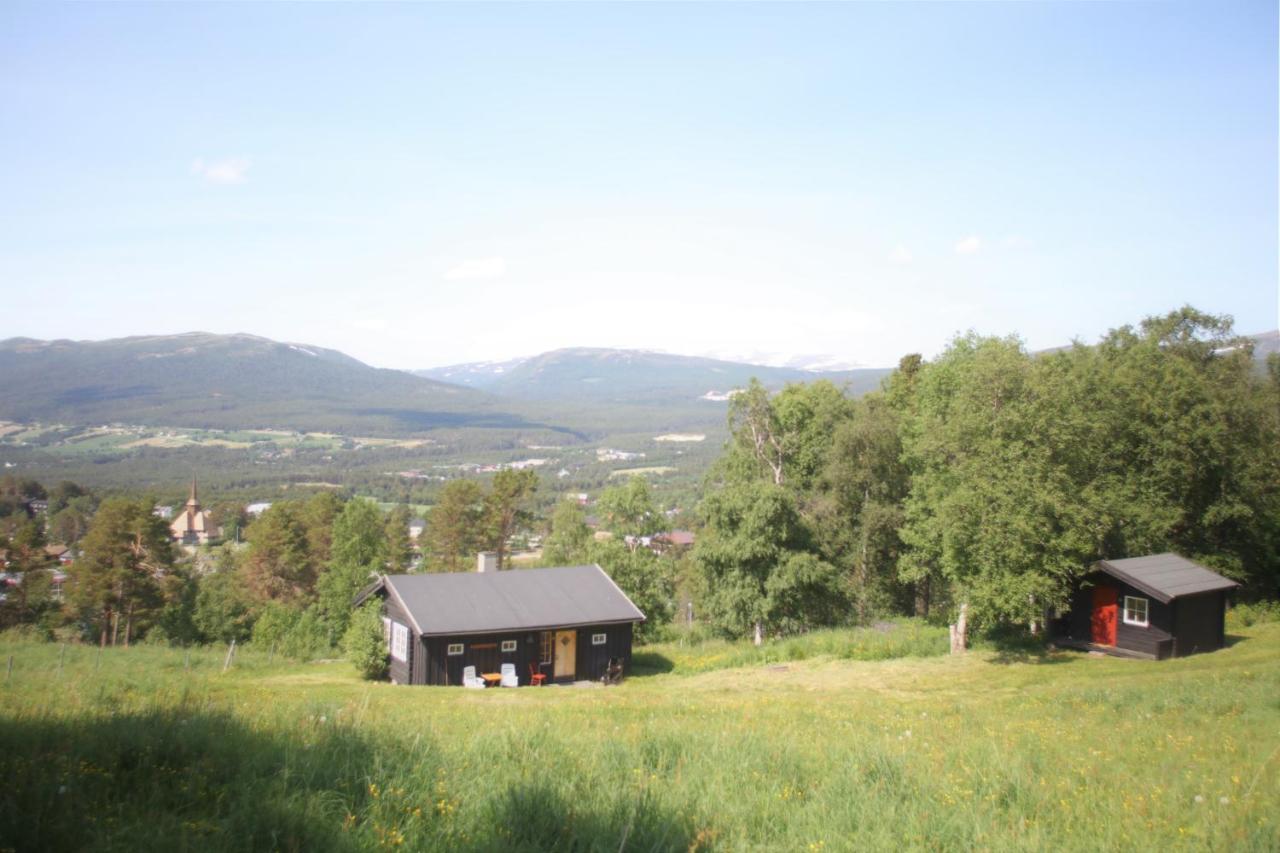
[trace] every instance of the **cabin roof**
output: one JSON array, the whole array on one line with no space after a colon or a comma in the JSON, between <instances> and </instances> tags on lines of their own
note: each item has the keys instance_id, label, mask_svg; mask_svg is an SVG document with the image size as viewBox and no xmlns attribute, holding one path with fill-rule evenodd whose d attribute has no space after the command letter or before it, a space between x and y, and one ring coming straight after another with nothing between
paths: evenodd
<instances>
[{"instance_id":1,"label":"cabin roof","mask_svg":"<svg viewBox=\"0 0 1280 853\"><path fill-rule=\"evenodd\" d=\"M1147 593L1163 603L1168 603L1177 597L1237 588L1240 584L1172 552L1124 559L1099 561L1094 567Z\"/></svg>"},{"instance_id":2,"label":"cabin roof","mask_svg":"<svg viewBox=\"0 0 1280 853\"><path fill-rule=\"evenodd\" d=\"M645 621L645 616L597 564L579 566L485 572L386 575L360 593L355 600L357 605L374 593L384 588L400 602L422 636L438 636L547 629L583 625Z\"/></svg>"}]
</instances>

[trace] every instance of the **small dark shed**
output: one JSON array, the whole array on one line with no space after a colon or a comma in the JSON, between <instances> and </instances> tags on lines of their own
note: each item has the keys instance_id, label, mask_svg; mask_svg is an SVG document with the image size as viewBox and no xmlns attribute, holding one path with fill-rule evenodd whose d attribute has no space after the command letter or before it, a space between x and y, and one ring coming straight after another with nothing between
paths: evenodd
<instances>
[{"instance_id":1,"label":"small dark shed","mask_svg":"<svg viewBox=\"0 0 1280 853\"><path fill-rule=\"evenodd\" d=\"M531 683L533 673L543 674L548 683L600 678L612 658L620 659L625 673L630 671L633 626L646 617L597 564L567 567L466 573L384 575L358 595L356 606L375 595L381 598L390 659L390 680L398 684L462 685L464 668L474 666L477 674L499 672L502 664L514 664L521 686Z\"/></svg>"},{"instance_id":2,"label":"small dark shed","mask_svg":"<svg viewBox=\"0 0 1280 853\"><path fill-rule=\"evenodd\" d=\"M1167 553L1140 557L1098 561L1073 595L1070 610L1052 623L1054 641L1061 645L1098 650L1125 656L1160 659L1219 649L1225 642L1225 612L1229 593L1240 585L1177 554Z\"/></svg>"}]
</instances>

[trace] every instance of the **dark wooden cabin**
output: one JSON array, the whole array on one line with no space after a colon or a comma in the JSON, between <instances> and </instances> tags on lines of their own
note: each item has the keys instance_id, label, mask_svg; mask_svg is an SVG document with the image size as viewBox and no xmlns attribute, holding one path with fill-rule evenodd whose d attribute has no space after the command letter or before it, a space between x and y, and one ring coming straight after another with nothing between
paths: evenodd
<instances>
[{"instance_id":1,"label":"dark wooden cabin","mask_svg":"<svg viewBox=\"0 0 1280 853\"><path fill-rule=\"evenodd\" d=\"M1122 656L1161 659L1220 649L1225 643L1225 612L1229 593L1240 585L1177 554L1168 553L1124 559L1098 561L1073 594L1070 611L1052 622L1052 637L1058 645L1097 650Z\"/></svg>"},{"instance_id":2,"label":"dark wooden cabin","mask_svg":"<svg viewBox=\"0 0 1280 853\"><path fill-rule=\"evenodd\" d=\"M618 658L629 674L634 624L646 617L597 564L567 567L466 573L384 575L356 597L356 607L375 595L381 598L388 642L391 681L399 684L462 685L464 667L475 666L477 673L499 672L502 663L514 663L521 687L530 683L532 672L542 673L547 683L600 679L611 658Z\"/></svg>"}]
</instances>

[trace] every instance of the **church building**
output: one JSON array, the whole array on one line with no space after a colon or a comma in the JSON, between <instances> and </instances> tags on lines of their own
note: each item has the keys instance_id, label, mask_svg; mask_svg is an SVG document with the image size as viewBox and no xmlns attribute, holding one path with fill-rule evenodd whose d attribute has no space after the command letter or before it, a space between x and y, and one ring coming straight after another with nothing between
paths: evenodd
<instances>
[{"instance_id":1,"label":"church building","mask_svg":"<svg viewBox=\"0 0 1280 853\"><path fill-rule=\"evenodd\" d=\"M206 544L213 538L217 538L220 531L213 524L209 514L203 510L198 500L196 478L193 476L189 498L182 510L176 514L170 525L172 539L183 545L197 545Z\"/></svg>"}]
</instances>

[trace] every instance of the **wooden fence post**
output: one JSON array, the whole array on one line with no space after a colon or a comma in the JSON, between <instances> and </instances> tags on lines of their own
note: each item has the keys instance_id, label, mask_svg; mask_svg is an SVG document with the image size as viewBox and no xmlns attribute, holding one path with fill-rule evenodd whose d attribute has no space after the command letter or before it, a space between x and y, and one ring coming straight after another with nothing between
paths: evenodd
<instances>
[{"instance_id":1,"label":"wooden fence post","mask_svg":"<svg viewBox=\"0 0 1280 853\"><path fill-rule=\"evenodd\" d=\"M63 670L65 655L66 648L66 644L62 643L60 649L60 653L58 669L59 678Z\"/></svg>"},{"instance_id":2,"label":"wooden fence post","mask_svg":"<svg viewBox=\"0 0 1280 853\"><path fill-rule=\"evenodd\" d=\"M190 647L187 647L185 651L184 662L184 671L190 671Z\"/></svg>"},{"instance_id":3,"label":"wooden fence post","mask_svg":"<svg viewBox=\"0 0 1280 853\"><path fill-rule=\"evenodd\" d=\"M229 647L222 671L226 672L231 665L235 650L236 642L233 638Z\"/></svg>"}]
</instances>

